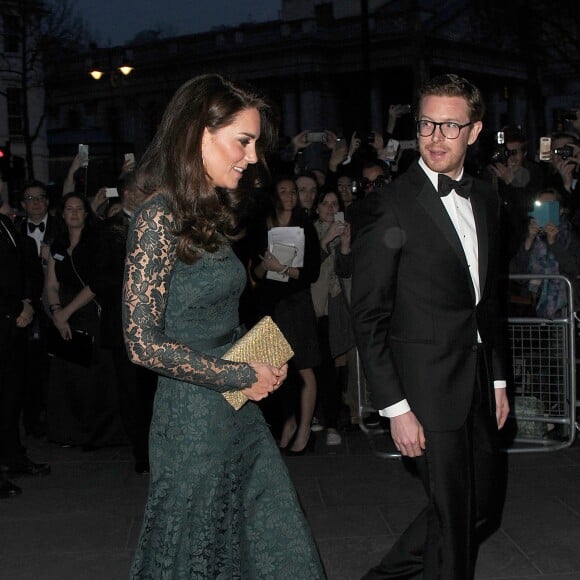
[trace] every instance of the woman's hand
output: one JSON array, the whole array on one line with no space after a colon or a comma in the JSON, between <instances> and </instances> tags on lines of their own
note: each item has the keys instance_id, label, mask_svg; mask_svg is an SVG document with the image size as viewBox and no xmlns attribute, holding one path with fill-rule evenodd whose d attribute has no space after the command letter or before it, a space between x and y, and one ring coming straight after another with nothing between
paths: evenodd
<instances>
[{"instance_id":1,"label":"woman's hand","mask_svg":"<svg viewBox=\"0 0 580 580\"><path fill-rule=\"evenodd\" d=\"M351 225L347 222L342 222L344 227L342 232L340 241L341 245L341 253L346 254L350 252L351 246Z\"/></svg>"},{"instance_id":2,"label":"woman's hand","mask_svg":"<svg viewBox=\"0 0 580 580\"><path fill-rule=\"evenodd\" d=\"M68 340L72 339L72 330L68 322L63 323L65 324L59 325L55 324L55 326L64 340Z\"/></svg>"},{"instance_id":3,"label":"woman's hand","mask_svg":"<svg viewBox=\"0 0 580 580\"><path fill-rule=\"evenodd\" d=\"M91 207L94 213L97 214L100 207L107 201L106 192L107 187L101 187L97 192L90 202Z\"/></svg>"},{"instance_id":4,"label":"woman's hand","mask_svg":"<svg viewBox=\"0 0 580 580\"><path fill-rule=\"evenodd\" d=\"M356 132L356 131L352 134L351 138L348 151L347 158L352 158L355 153L359 148L361 145L361 139L357 137Z\"/></svg>"},{"instance_id":5,"label":"woman's hand","mask_svg":"<svg viewBox=\"0 0 580 580\"><path fill-rule=\"evenodd\" d=\"M34 309L29 301L23 300L23 306L22 310L20 314L16 320L16 325L20 328L24 328L29 325L32 321L34 316Z\"/></svg>"},{"instance_id":6,"label":"woman's hand","mask_svg":"<svg viewBox=\"0 0 580 580\"><path fill-rule=\"evenodd\" d=\"M266 251L263 256L259 256L262 261L262 267L267 271L281 272L285 267L270 251Z\"/></svg>"},{"instance_id":7,"label":"woman's hand","mask_svg":"<svg viewBox=\"0 0 580 580\"><path fill-rule=\"evenodd\" d=\"M544 227L544 231L546 234L546 238L549 245L551 245L555 243L557 236L559 232L559 228L555 225L553 223L549 223Z\"/></svg>"},{"instance_id":8,"label":"woman's hand","mask_svg":"<svg viewBox=\"0 0 580 580\"><path fill-rule=\"evenodd\" d=\"M331 224L325 235L321 239L320 243L322 248L326 249L327 245L331 242L338 237L342 235L345 229L345 222L340 221L336 221L331 223Z\"/></svg>"},{"instance_id":9,"label":"woman's hand","mask_svg":"<svg viewBox=\"0 0 580 580\"><path fill-rule=\"evenodd\" d=\"M529 251L541 229L535 219L531 218L529 222L528 229L528 234L525 241L524 246L527 252Z\"/></svg>"},{"instance_id":10,"label":"woman's hand","mask_svg":"<svg viewBox=\"0 0 580 580\"><path fill-rule=\"evenodd\" d=\"M299 133L292 138L292 146L295 153L309 146L310 142L308 141L307 136L310 130L306 130Z\"/></svg>"},{"instance_id":11,"label":"woman's hand","mask_svg":"<svg viewBox=\"0 0 580 580\"><path fill-rule=\"evenodd\" d=\"M344 139L335 139L334 146L330 155L330 159L328 161L328 168L332 171L336 172L337 167L344 161L346 160L347 151L346 142Z\"/></svg>"},{"instance_id":12,"label":"woman's hand","mask_svg":"<svg viewBox=\"0 0 580 580\"><path fill-rule=\"evenodd\" d=\"M248 389L241 390L247 398L254 401L259 401L265 398L280 387L287 375L287 364L279 369L277 367L264 363L249 363L256 373L256 380Z\"/></svg>"},{"instance_id":13,"label":"woman's hand","mask_svg":"<svg viewBox=\"0 0 580 580\"><path fill-rule=\"evenodd\" d=\"M59 308L54 310L52 314L53 321L56 327L58 328L67 324L70 317L66 308Z\"/></svg>"}]
</instances>

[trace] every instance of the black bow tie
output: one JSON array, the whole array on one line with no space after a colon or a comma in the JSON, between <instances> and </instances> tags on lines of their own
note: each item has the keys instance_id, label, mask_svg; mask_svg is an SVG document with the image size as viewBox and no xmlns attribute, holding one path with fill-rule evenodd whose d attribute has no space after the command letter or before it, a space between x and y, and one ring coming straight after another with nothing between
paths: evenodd
<instances>
[{"instance_id":1,"label":"black bow tie","mask_svg":"<svg viewBox=\"0 0 580 580\"><path fill-rule=\"evenodd\" d=\"M456 181L443 174L439 174L438 179L438 194L442 197L447 196L453 189L459 195L467 199L469 198L473 180L469 177L463 177L460 181Z\"/></svg>"},{"instance_id":2,"label":"black bow tie","mask_svg":"<svg viewBox=\"0 0 580 580\"><path fill-rule=\"evenodd\" d=\"M44 232L45 230L45 226L44 222L38 223L40 224L35 224L29 221L28 224L28 229L30 233L33 233L37 228L41 231L39 232Z\"/></svg>"}]
</instances>

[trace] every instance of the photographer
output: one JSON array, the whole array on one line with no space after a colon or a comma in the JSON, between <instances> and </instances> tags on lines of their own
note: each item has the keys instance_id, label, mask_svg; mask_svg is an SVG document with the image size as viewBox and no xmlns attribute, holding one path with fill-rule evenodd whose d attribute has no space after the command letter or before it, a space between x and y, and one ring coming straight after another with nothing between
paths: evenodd
<instances>
[{"instance_id":1,"label":"photographer","mask_svg":"<svg viewBox=\"0 0 580 580\"><path fill-rule=\"evenodd\" d=\"M524 133L517 127L510 126L502 130L504 143L497 143L491 155L491 162L487 167L482 176L493 184L502 202L504 215L503 225L504 233L503 248L507 257L512 258L526 232L528 212L532 210L535 194L543 186L543 178L540 165L527 159L528 147L528 140Z\"/></svg>"},{"instance_id":2,"label":"photographer","mask_svg":"<svg viewBox=\"0 0 580 580\"><path fill-rule=\"evenodd\" d=\"M518 252L510 264L510 273L515 274L527 274L564 275L573 282L574 302L578 304L580 296L577 277L580 273L580 238L568 218L567 208L561 194L554 189L546 188L536 197L539 203L559 202L559 223L548 222L543 227L533 218L529 218L528 223L527 235L522 243ZM521 287L519 293L520 297L529 297L538 317L550 319L563 314L563 309L567 304L566 287L561 280L531 280Z\"/></svg>"},{"instance_id":3,"label":"photographer","mask_svg":"<svg viewBox=\"0 0 580 580\"><path fill-rule=\"evenodd\" d=\"M554 133L551 137L551 150L550 161L546 178L546 182L548 186L556 188L574 202L575 194L579 192L578 183L580 156L580 148L577 139L570 133Z\"/></svg>"}]
</instances>

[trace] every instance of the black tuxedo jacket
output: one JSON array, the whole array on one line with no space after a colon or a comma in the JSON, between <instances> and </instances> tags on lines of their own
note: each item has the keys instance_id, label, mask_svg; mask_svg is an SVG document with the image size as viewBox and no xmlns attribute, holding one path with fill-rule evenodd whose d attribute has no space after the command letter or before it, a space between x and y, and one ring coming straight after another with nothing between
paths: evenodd
<instances>
[{"instance_id":1,"label":"black tuxedo jacket","mask_svg":"<svg viewBox=\"0 0 580 580\"><path fill-rule=\"evenodd\" d=\"M19 234L9 218L0 214L0 219L10 233L9 236L4 227L0 224L0 317L16 318L22 310L22 299L30 299L35 303L39 301L43 284L43 273L37 256L36 245L33 239Z\"/></svg>"},{"instance_id":2,"label":"black tuxedo jacket","mask_svg":"<svg viewBox=\"0 0 580 580\"><path fill-rule=\"evenodd\" d=\"M473 285L458 235L438 195L424 171L416 162L406 173L390 184L367 197L357 212L357 230L353 246L352 304L357 341L367 382L376 408L384 408L406 398L412 410L426 429L438 431L458 429L465 421L471 405L475 385L479 330L490 377L488 396L494 405L492 380L505 379L505 362L503 358L503 330L498 313L497 287L499 238L499 200L487 183L475 179L471 199L477 232L481 300L476 306Z\"/></svg>"}]
</instances>

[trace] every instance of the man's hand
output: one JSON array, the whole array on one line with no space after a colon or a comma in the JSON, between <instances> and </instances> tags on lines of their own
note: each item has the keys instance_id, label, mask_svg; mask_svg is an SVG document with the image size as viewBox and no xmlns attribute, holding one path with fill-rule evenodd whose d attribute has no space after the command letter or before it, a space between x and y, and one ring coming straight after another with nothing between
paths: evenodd
<instances>
[{"instance_id":1,"label":"man's hand","mask_svg":"<svg viewBox=\"0 0 580 580\"><path fill-rule=\"evenodd\" d=\"M20 328L24 328L32 322L34 314L34 309L31 304L27 301L23 299L23 306L22 310L20 314L16 320L16 325Z\"/></svg>"},{"instance_id":2,"label":"man's hand","mask_svg":"<svg viewBox=\"0 0 580 580\"><path fill-rule=\"evenodd\" d=\"M391 435L397 449L403 456L416 457L422 455L425 448L425 438L424 431L422 426L413 413L410 411L390 419Z\"/></svg>"},{"instance_id":3,"label":"man's hand","mask_svg":"<svg viewBox=\"0 0 580 580\"><path fill-rule=\"evenodd\" d=\"M511 166L504 165L503 163L497 163L490 165L490 167L494 174L506 184L511 184L514 178L515 172L515 168Z\"/></svg>"},{"instance_id":4,"label":"man's hand","mask_svg":"<svg viewBox=\"0 0 580 580\"><path fill-rule=\"evenodd\" d=\"M495 388L496 413L496 417L498 429L502 429L507 419L510 409L508 400L506 390L505 388Z\"/></svg>"}]
</instances>

